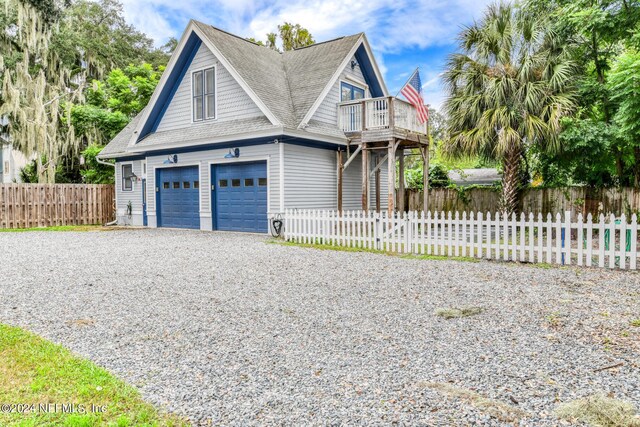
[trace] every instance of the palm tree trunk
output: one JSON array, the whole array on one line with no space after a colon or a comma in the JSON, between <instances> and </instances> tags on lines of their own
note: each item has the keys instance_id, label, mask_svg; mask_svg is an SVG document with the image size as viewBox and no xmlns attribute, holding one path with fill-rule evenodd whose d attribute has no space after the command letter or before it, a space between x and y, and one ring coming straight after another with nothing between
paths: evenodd
<instances>
[{"instance_id":1,"label":"palm tree trunk","mask_svg":"<svg viewBox=\"0 0 640 427\"><path fill-rule=\"evenodd\" d=\"M503 161L502 196L501 194L500 208L502 212L510 214L516 211L517 207L520 187L520 181L521 151L514 146L506 155Z\"/></svg>"}]
</instances>

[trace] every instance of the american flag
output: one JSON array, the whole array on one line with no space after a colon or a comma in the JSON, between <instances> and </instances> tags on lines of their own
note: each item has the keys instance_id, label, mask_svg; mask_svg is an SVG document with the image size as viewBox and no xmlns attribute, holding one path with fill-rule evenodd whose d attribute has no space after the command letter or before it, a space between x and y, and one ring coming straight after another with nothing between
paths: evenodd
<instances>
[{"instance_id":1,"label":"american flag","mask_svg":"<svg viewBox=\"0 0 640 427\"><path fill-rule=\"evenodd\" d=\"M422 86L418 68L414 73L401 90L402 95L416 108L419 122L422 124L428 120L428 110L424 103L422 95Z\"/></svg>"}]
</instances>

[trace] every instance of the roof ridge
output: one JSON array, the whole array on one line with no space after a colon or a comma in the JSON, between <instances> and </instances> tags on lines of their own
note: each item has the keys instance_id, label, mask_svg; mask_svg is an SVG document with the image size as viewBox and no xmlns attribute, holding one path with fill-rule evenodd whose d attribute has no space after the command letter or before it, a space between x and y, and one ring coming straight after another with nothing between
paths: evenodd
<instances>
[{"instance_id":1,"label":"roof ridge","mask_svg":"<svg viewBox=\"0 0 640 427\"><path fill-rule=\"evenodd\" d=\"M193 21L198 24L204 25L228 35L236 38L241 40L259 47L268 47L263 44L260 44L249 39L230 32L210 24L205 23L194 19ZM280 52L275 51L278 53Z\"/></svg>"},{"instance_id":2,"label":"roof ridge","mask_svg":"<svg viewBox=\"0 0 640 427\"><path fill-rule=\"evenodd\" d=\"M294 52L309 48L315 47L321 45L334 42L348 38L353 37L358 37L365 33L361 32L355 34L343 36L338 37L320 42L318 42L305 46L297 48L291 49L293 50L283 52L283 53Z\"/></svg>"}]
</instances>

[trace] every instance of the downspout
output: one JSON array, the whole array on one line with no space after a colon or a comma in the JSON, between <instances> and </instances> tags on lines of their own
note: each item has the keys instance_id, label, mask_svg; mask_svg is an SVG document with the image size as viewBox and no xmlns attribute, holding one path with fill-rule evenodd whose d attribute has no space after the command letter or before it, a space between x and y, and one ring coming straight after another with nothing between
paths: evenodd
<instances>
[{"instance_id":1,"label":"downspout","mask_svg":"<svg viewBox=\"0 0 640 427\"><path fill-rule=\"evenodd\" d=\"M115 163L107 162L103 160L102 160L98 157L96 157L96 161L100 164L110 166L114 168L114 176L115 174L115 167L116 167ZM116 225L118 220L116 219L112 221L105 224L103 225L106 226L111 226ZM117 211L116 213L116 218L117 216Z\"/></svg>"}]
</instances>

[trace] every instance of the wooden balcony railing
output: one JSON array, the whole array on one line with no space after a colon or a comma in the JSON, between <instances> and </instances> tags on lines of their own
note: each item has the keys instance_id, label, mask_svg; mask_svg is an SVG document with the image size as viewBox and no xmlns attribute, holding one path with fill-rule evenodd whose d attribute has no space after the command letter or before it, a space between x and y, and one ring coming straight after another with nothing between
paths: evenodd
<instances>
[{"instance_id":1,"label":"wooden balcony railing","mask_svg":"<svg viewBox=\"0 0 640 427\"><path fill-rule=\"evenodd\" d=\"M340 129L345 132L360 132L370 130L390 129L396 128L426 135L427 131L426 123L420 124L418 118L416 109L412 105L405 101L394 97L380 97L343 102L338 104L338 116Z\"/></svg>"}]
</instances>

